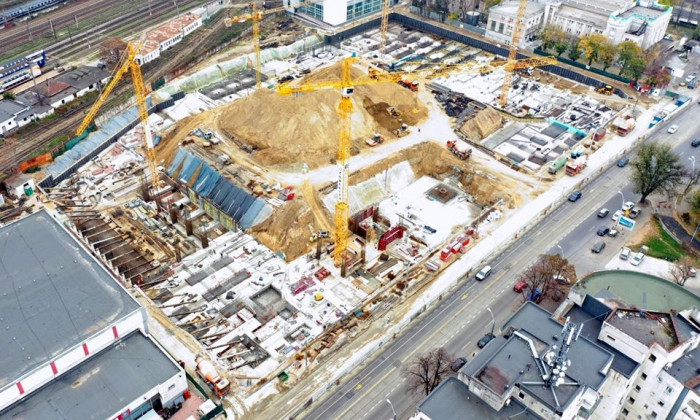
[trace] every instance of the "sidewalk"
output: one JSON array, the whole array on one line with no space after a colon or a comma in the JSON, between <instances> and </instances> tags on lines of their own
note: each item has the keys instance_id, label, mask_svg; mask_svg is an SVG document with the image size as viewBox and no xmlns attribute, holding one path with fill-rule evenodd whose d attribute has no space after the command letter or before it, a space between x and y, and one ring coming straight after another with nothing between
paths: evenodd
<instances>
[{"instance_id":1,"label":"sidewalk","mask_svg":"<svg viewBox=\"0 0 700 420\"><path fill-rule=\"evenodd\" d=\"M572 177L564 176L552 183L549 189L517 210L508 213L503 223L499 226L483 225L480 229L484 236L469 252L453 263L441 273L413 304L408 311L399 304L382 318L393 320L394 324L390 327L372 325L363 335L367 337L376 337L365 343L359 343L357 339L347 343L342 352L337 352L327 355L322 366L318 367L311 376L304 379L313 382L313 387L300 388L296 383L294 394L289 393L276 403L277 408L282 406L292 414L311 398L316 401L339 380L369 358L396 334L400 333L413 319L457 283L460 278L467 275L504 250L515 240L542 219L552 209L567 198L570 193L579 188L604 169L615 162L652 132L648 127L654 116L669 103L670 99L665 98L638 116L636 128L626 137L610 136L602 147L588 158L588 166L581 176ZM272 381L246 399L246 404L253 404L262 397L277 392ZM667 121L655 126L653 131L665 128ZM488 229L494 229L490 232L483 232ZM312 391L303 393L302 389Z\"/></svg>"}]
</instances>

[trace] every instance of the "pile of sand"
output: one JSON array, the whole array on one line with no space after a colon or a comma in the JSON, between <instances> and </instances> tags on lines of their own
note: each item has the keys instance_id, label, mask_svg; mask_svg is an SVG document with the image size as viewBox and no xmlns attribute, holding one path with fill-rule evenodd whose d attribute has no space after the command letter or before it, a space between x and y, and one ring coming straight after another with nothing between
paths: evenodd
<instances>
[{"instance_id":1,"label":"pile of sand","mask_svg":"<svg viewBox=\"0 0 700 420\"><path fill-rule=\"evenodd\" d=\"M503 118L499 112L488 105L488 107L478 112L475 116L464 123L460 129L471 141L480 141L499 129L503 126Z\"/></svg>"},{"instance_id":2,"label":"pile of sand","mask_svg":"<svg viewBox=\"0 0 700 420\"><path fill-rule=\"evenodd\" d=\"M311 250L313 244L309 240L311 233L309 226L314 227L314 217L309 205L298 197L276 210L266 221L253 227L249 232L261 243L274 251L279 251L285 254L286 261L291 261Z\"/></svg>"},{"instance_id":3,"label":"pile of sand","mask_svg":"<svg viewBox=\"0 0 700 420\"><path fill-rule=\"evenodd\" d=\"M336 156L340 122L337 113L340 96L339 89L330 88L293 96L280 96L276 91L261 89L246 98L233 102L220 111L218 125L241 140L257 148L254 157L262 165L282 165L292 163L305 163L312 168L329 164ZM365 140L377 132L391 138L390 131L404 123L413 125L426 118L429 111L418 99L415 93L395 83L388 82L356 87L353 99L355 111L352 117L351 129L354 149L366 147ZM340 63L311 74L304 82L339 80L340 67ZM395 106L401 113L401 122L385 114L388 106ZM365 73L354 68L352 77L362 77Z\"/></svg>"}]
</instances>

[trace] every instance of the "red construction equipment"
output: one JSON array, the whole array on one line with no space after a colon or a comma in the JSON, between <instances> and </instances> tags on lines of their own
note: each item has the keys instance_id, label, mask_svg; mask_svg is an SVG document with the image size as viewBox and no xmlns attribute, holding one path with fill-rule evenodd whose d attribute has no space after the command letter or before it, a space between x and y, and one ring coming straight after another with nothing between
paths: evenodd
<instances>
[{"instance_id":1,"label":"red construction equipment","mask_svg":"<svg viewBox=\"0 0 700 420\"><path fill-rule=\"evenodd\" d=\"M457 140L450 140L446 142L446 147L456 156L462 160L466 160L471 156L472 150L465 146L459 144Z\"/></svg>"},{"instance_id":2,"label":"red construction equipment","mask_svg":"<svg viewBox=\"0 0 700 420\"><path fill-rule=\"evenodd\" d=\"M196 360L196 370L199 376L207 382L219 398L220 398L228 394L230 390L230 382L224 378L220 377L217 371L214 367L212 363L199 357Z\"/></svg>"},{"instance_id":3,"label":"red construction equipment","mask_svg":"<svg viewBox=\"0 0 700 420\"><path fill-rule=\"evenodd\" d=\"M404 226L395 226L389 230L379 239L378 248L380 251L384 251L388 245L397 239L403 238L404 233L406 229Z\"/></svg>"}]
</instances>

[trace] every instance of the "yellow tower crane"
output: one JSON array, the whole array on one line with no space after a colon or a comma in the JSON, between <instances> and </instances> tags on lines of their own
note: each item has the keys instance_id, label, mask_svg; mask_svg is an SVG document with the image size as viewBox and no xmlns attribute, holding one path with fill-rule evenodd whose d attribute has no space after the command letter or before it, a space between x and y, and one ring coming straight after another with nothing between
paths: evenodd
<instances>
[{"instance_id":1,"label":"yellow tower crane","mask_svg":"<svg viewBox=\"0 0 700 420\"><path fill-rule=\"evenodd\" d=\"M261 70L260 32L259 21L263 19L265 16L286 10L288 6L285 6L260 10L257 3L254 2L250 3L251 12L241 15L228 18L225 19L224 23L226 27L230 27L235 23L244 22L248 20L252 20L253 43L255 58L256 84L257 89L261 86L262 76ZM311 0L299 0L296 6L300 6Z\"/></svg>"},{"instance_id":2,"label":"yellow tower crane","mask_svg":"<svg viewBox=\"0 0 700 420\"><path fill-rule=\"evenodd\" d=\"M337 111L340 121L338 148L337 152L339 169L338 182L338 195L335 210L334 226L335 230L334 235L335 242L334 257L335 263L341 266L341 274L345 277L347 243L349 236L348 220L349 216L348 184L350 147L352 139L351 134L351 116L354 111L352 97L355 86L366 85L388 82L398 82L405 76L404 72L383 73L375 72L371 75L367 75L353 78L351 74L352 64L358 60L354 57L349 57L342 60L341 80L313 82L299 85L284 84L278 85L278 93L282 95L297 95L306 92L311 92L323 89L334 88L341 90L341 100Z\"/></svg>"},{"instance_id":3,"label":"yellow tower crane","mask_svg":"<svg viewBox=\"0 0 700 420\"><path fill-rule=\"evenodd\" d=\"M380 30L381 36L380 49L379 51L380 55L384 55L386 45L388 29L388 20L389 16L390 4L391 0L382 0L382 6L381 23Z\"/></svg>"},{"instance_id":4,"label":"yellow tower crane","mask_svg":"<svg viewBox=\"0 0 700 420\"><path fill-rule=\"evenodd\" d=\"M506 70L501 91L500 102L501 108L505 109L509 92L511 85L514 69L512 65L517 59L518 44L520 40L522 29L524 24L523 19L526 12L528 0L519 0L519 5L514 25L509 51L508 62L505 67Z\"/></svg>"},{"instance_id":5,"label":"yellow tower crane","mask_svg":"<svg viewBox=\"0 0 700 420\"><path fill-rule=\"evenodd\" d=\"M132 78L136 100L139 112L140 121L142 125L146 142L146 159L150 170L149 179L153 197L157 200L156 196L159 186L159 182L153 140L148 121L148 113L146 103L146 90L144 85L139 63L136 59L136 55L140 47L130 42L127 47L117 68L110 82L102 92L85 117L76 132L79 137L90 125L104 103L110 94L124 75L126 73L130 71Z\"/></svg>"}]
</instances>

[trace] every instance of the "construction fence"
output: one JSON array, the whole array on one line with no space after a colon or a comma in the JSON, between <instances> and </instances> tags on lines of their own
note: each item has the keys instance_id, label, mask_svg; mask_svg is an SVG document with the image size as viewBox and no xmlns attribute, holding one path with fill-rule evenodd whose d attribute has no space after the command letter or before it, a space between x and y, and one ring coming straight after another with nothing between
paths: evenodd
<instances>
[{"instance_id":1,"label":"construction fence","mask_svg":"<svg viewBox=\"0 0 700 420\"><path fill-rule=\"evenodd\" d=\"M52 188L78 171L77 170L114 143L123 135L138 125L140 121L137 107L132 107L104 123L102 128L75 145L72 149L55 160L53 164L46 169L48 176L39 183L40 188ZM173 106L176 101L184 98L184 92L178 92L165 101L149 107L148 111L149 115L167 108Z\"/></svg>"}]
</instances>

